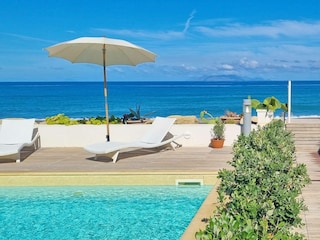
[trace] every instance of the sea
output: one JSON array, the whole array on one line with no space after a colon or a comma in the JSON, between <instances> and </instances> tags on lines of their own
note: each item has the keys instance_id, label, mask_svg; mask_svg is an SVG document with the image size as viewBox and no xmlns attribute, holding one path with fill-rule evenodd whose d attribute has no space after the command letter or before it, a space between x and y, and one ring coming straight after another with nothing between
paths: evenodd
<instances>
[{"instance_id":1,"label":"sea","mask_svg":"<svg viewBox=\"0 0 320 240\"><path fill-rule=\"evenodd\" d=\"M104 86L102 82L0 82L0 118L35 118L41 120L62 113L72 118L84 118L105 116L105 102L108 101L109 115L121 118L125 114L131 113L129 109L136 111L140 109L141 117L149 117L179 115L193 115L199 117L201 110L206 110L215 117L224 115L227 110L239 114L243 112L243 100L249 98L262 100L267 97L274 96L284 103L288 103L288 92L291 91L291 117L320 117L320 80L318 81L291 81L291 88L288 81L180 81L170 82L166 81L122 82L107 82L107 99L104 98ZM278 109L275 114L280 116L282 112ZM254 110L251 115L255 115Z\"/></svg>"}]
</instances>

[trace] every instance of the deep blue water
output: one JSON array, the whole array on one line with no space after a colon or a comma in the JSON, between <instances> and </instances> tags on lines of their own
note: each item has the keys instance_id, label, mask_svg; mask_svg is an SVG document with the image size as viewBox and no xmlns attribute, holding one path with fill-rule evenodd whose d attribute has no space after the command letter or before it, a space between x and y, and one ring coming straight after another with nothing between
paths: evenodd
<instances>
[{"instance_id":1,"label":"deep blue water","mask_svg":"<svg viewBox=\"0 0 320 240\"><path fill-rule=\"evenodd\" d=\"M129 108L136 109L136 105L140 105L142 115L151 112L155 113L150 117L174 115L194 115L199 116L200 111L205 109L215 116L223 115L226 110L241 113L243 100L249 96L261 100L269 96L275 96L282 102L287 102L288 88L288 81L235 81L191 82L108 82L109 115L120 117L124 114L129 112ZM61 113L74 118L105 116L103 82L0 82L0 118L17 117L34 118L41 119ZM300 117L305 116L320 116L320 81L292 81L292 116Z\"/></svg>"}]
</instances>

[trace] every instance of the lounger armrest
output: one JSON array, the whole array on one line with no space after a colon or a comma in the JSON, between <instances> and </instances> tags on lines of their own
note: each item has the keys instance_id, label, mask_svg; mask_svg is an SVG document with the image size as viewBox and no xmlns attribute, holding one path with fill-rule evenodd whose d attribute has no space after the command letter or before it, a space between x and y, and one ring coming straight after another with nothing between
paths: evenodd
<instances>
[{"instance_id":1,"label":"lounger armrest","mask_svg":"<svg viewBox=\"0 0 320 240\"><path fill-rule=\"evenodd\" d=\"M35 144L36 142L37 140L38 142L38 147L40 147L40 135L38 131L37 131L32 140L30 144L31 145Z\"/></svg>"},{"instance_id":2,"label":"lounger armrest","mask_svg":"<svg viewBox=\"0 0 320 240\"><path fill-rule=\"evenodd\" d=\"M182 145L175 142L175 140L176 140L183 137L186 139L189 139L191 135L191 133L190 132L186 132L178 135L175 135L169 139L162 142L161 141L161 145L171 144L173 150L175 150L176 146L175 148L173 145L174 142L177 146L177 147L181 147Z\"/></svg>"}]
</instances>

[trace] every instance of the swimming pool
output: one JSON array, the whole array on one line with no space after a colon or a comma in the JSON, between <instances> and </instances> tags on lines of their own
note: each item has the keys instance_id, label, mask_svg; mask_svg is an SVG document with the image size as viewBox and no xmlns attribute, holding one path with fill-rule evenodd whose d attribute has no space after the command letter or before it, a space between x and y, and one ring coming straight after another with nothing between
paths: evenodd
<instances>
[{"instance_id":1,"label":"swimming pool","mask_svg":"<svg viewBox=\"0 0 320 240\"><path fill-rule=\"evenodd\" d=\"M179 239L213 186L189 187L163 186L83 186L72 187L1 187L0 192L0 239L85 239L132 239L136 240L143 239Z\"/></svg>"}]
</instances>

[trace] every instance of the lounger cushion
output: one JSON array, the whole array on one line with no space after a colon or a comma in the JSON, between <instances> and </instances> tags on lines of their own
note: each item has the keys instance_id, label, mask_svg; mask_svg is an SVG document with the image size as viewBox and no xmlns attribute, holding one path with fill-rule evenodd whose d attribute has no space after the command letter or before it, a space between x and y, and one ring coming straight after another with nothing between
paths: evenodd
<instances>
[{"instance_id":1,"label":"lounger cushion","mask_svg":"<svg viewBox=\"0 0 320 240\"><path fill-rule=\"evenodd\" d=\"M30 143L32 140L33 131L35 119L11 120L13 119L5 119L3 120L2 121L2 125L0 131L0 144L9 144L26 143Z\"/></svg>"},{"instance_id":2,"label":"lounger cushion","mask_svg":"<svg viewBox=\"0 0 320 240\"><path fill-rule=\"evenodd\" d=\"M5 144L7 145L0 145L0 156L4 156L16 154L23 145L24 144L9 144L11 145Z\"/></svg>"},{"instance_id":3,"label":"lounger cushion","mask_svg":"<svg viewBox=\"0 0 320 240\"><path fill-rule=\"evenodd\" d=\"M152 124L151 127L148 132L144 135L140 141L140 142L152 144L157 144L161 143L161 142L169 131L176 119L174 118L165 118L157 117Z\"/></svg>"},{"instance_id":4,"label":"lounger cushion","mask_svg":"<svg viewBox=\"0 0 320 240\"><path fill-rule=\"evenodd\" d=\"M183 136L187 136L186 134L176 135L177 136L172 135L167 139L165 139L176 119L174 118L170 118L156 117L150 127L148 132L139 140L131 142L104 142L92 144L84 147L86 151L96 154L96 158L99 155L106 155L110 153L114 153L112 158L114 163L116 162L119 153L121 149L130 148L155 148L166 145L170 144L174 151L175 148L173 144L174 142L178 147L182 146L173 141Z\"/></svg>"}]
</instances>

